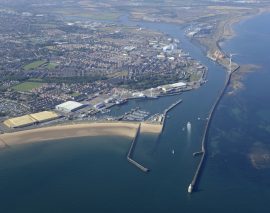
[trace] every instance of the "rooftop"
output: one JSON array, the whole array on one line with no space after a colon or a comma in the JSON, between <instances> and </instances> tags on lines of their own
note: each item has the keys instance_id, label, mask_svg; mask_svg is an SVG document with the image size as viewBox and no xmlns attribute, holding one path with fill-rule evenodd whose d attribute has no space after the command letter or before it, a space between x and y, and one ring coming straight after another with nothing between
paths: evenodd
<instances>
[{"instance_id":1,"label":"rooftop","mask_svg":"<svg viewBox=\"0 0 270 213\"><path fill-rule=\"evenodd\" d=\"M32 118L40 122L44 121L58 118L59 116L58 114L52 111L44 111L42 112L31 114L30 115Z\"/></svg>"},{"instance_id":2,"label":"rooftop","mask_svg":"<svg viewBox=\"0 0 270 213\"><path fill-rule=\"evenodd\" d=\"M80 103L75 101L68 101L66 102L65 102L56 106L56 108L63 108L69 110L71 110L82 107L84 105Z\"/></svg>"},{"instance_id":3,"label":"rooftop","mask_svg":"<svg viewBox=\"0 0 270 213\"><path fill-rule=\"evenodd\" d=\"M36 121L35 119L28 115L24 115L24 116L17 117L8 119L4 121L4 124L10 128L25 126L30 125L35 123Z\"/></svg>"}]
</instances>

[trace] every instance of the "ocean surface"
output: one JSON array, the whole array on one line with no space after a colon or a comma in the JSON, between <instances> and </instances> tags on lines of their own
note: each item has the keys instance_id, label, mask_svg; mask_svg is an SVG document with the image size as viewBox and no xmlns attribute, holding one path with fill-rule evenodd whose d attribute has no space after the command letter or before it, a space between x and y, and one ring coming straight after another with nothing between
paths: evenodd
<instances>
[{"instance_id":1,"label":"ocean surface","mask_svg":"<svg viewBox=\"0 0 270 213\"><path fill-rule=\"evenodd\" d=\"M70 139L25 145L21 145L0 151L0 211L5 213L12 212L93 212L97 213L108 212L153 212L157 213L170 212L182 212L186 213L199 212L240 212L268 212L270 205L268 201L270 196L270 96L269 92L270 72L270 41L269 14L264 14L240 23L235 26L237 36L223 44L223 48L230 53L237 53L233 60L241 64L253 64L260 65L260 69L244 76L245 89L237 91L234 95L225 95L219 106L212 123L208 141L208 156L199 186L199 190L191 195L186 192L200 159L192 156L193 152L200 150L202 133L209 111L224 83L226 73L223 68L206 58L202 50L184 37L183 29L176 25L153 23L132 23L123 18L122 23L135 24L155 30L159 30L179 39L183 48L193 57L209 67L208 82L200 88L180 95L161 98L156 100L142 101L132 101L125 105L113 108L111 113L116 115L138 106L153 113L162 111L179 98L183 99L183 103L174 108L169 114L164 133L159 138L148 134L140 135L135 152L135 159L152 170L146 175L126 161L126 157L131 141L130 139L117 137L93 137ZM186 131L187 121L192 123L191 134Z\"/></svg>"}]
</instances>

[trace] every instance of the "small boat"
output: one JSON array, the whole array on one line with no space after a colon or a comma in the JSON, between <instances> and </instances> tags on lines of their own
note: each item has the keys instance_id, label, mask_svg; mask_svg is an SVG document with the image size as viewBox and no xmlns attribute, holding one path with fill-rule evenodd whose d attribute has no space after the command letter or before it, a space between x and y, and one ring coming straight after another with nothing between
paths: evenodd
<instances>
[{"instance_id":1,"label":"small boat","mask_svg":"<svg viewBox=\"0 0 270 213\"><path fill-rule=\"evenodd\" d=\"M175 152L173 148L172 152L173 156Z\"/></svg>"},{"instance_id":2,"label":"small boat","mask_svg":"<svg viewBox=\"0 0 270 213\"><path fill-rule=\"evenodd\" d=\"M187 124L187 130L190 131L191 129L191 123L189 121Z\"/></svg>"},{"instance_id":3,"label":"small boat","mask_svg":"<svg viewBox=\"0 0 270 213\"><path fill-rule=\"evenodd\" d=\"M192 193L193 188L191 184L190 184L188 188L188 193Z\"/></svg>"}]
</instances>

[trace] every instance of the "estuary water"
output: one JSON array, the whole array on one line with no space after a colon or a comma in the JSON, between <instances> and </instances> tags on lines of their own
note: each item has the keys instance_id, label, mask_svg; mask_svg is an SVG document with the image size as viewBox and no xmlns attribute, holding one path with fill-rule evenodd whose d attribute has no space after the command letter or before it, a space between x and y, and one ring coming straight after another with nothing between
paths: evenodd
<instances>
[{"instance_id":1,"label":"estuary water","mask_svg":"<svg viewBox=\"0 0 270 213\"><path fill-rule=\"evenodd\" d=\"M202 133L209 111L224 83L225 77L225 71L218 65L208 60L200 49L185 38L183 31L179 26L167 24L153 23L130 23L164 32L180 40L182 48L194 58L206 65L209 69L207 78L208 82L200 88L177 96L173 96L147 101L132 101L125 105L113 108L112 113L118 114L136 106L154 113L162 111L179 98L183 99L183 103L179 105L170 112L164 132L159 138L153 135L141 135L135 150L135 159L152 170L146 175L126 161L126 157L131 140L126 138L112 137L92 137L62 140L18 146L0 151L0 204L1 212L109 212L173 212L256 212L261 211L266 212L270 207L268 200L270 193L269 183L270 167L268 160L270 125L270 101L269 97L270 63L268 51L270 47L269 27L270 15L262 15L236 25L237 37L225 43L224 47L227 52L239 53L234 59L241 64L256 64L261 66L259 71L246 75L244 81L246 88L232 95L226 95L219 106L212 124L208 142L209 154L199 186L199 191L191 195L187 194L187 188L192 178L200 158L193 158L192 153L200 150ZM187 122L191 122L191 134L187 133L185 129ZM260 158L261 153L265 158Z\"/></svg>"}]
</instances>

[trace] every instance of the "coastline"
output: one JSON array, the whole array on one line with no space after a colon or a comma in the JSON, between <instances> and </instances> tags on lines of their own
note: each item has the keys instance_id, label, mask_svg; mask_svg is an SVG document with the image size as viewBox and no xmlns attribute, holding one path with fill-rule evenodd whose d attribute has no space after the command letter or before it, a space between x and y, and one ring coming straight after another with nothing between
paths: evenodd
<instances>
[{"instance_id":1,"label":"coastline","mask_svg":"<svg viewBox=\"0 0 270 213\"><path fill-rule=\"evenodd\" d=\"M8 146L12 146L16 145L33 143L47 141L57 140L69 138L76 138L94 136L118 136L130 138L134 137L139 126L139 123L133 122L134 123L122 122L108 122L100 123L102 122L96 123L85 123L71 124L55 126L46 127L8 133L0 135L0 149ZM143 133L148 133L159 134L162 128L162 125L146 123L142 123L142 129L141 129Z\"/></svg>"},{"instance_id":2,"label":"coastline","mask_svg":"<svg viewBox=\"0 0 270 213\"><path fill-rule=\"evenodd\" d=\"M257 8L244 14L233 17L227 18L223 20L219 23L219 25L214 33L211 37L207 38L194 38L194 40L206 53L208 58L209 58L222 66L228 71L230 70L230 55L223 50L222 46L224 42L236 36L238 34L235 32L234 25L247 20L264 13L268 13L270 12L270 8ZM236 69L238 67L242 66L232 61L232 70ZM224 55L221 58L220 55Z\"/></svg>"},{"instance_id":3,"label":"coastline","mask_svg":"<svg viewBox=\"0 0 270 213\"><path fill-rule=\"evenodd\" d=\"M222 32L217 42L217 44L220 50L222 50L222 42L224 42L227 40L231 39L236 36L237 36L237 33L235 31L233 26L243 21L246 21L256 16L260 15L264 13L268 13L270 12L270 8L258 8L254 10L247 14L241 15L235 17L229 18L231 19L224 20L223 29L223 34Z\"/></svg>"},{"instance_id":4,"label":"coastline","mask_svg":"<svg viewBox=\"0 0 270 213\"><path fill-rule=\"evenodd\" d=\"M222 43L233 38L233 37L237 36L237 33L235 32L234 25L236 25L240 23L261 15L265 13L270 13L270 8L258 8L258 9L250 13L245 15L232 18L227 20L224 25L223 33L216 43L219 51L224 52L223 48L222 47ZM239 68L238 72L233 72L231 78L231 91L228 92L229 95L233 95L239 90L241 90L245 88L245 87L242 81L245 75L248 73L257 71L260 67L259 65L253 64L239 64ZM217 60L218 63L220 63L220 60Z\"/></svg>"}]
</instances>

